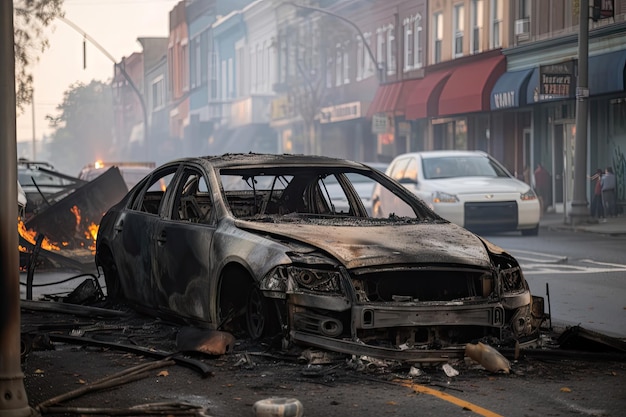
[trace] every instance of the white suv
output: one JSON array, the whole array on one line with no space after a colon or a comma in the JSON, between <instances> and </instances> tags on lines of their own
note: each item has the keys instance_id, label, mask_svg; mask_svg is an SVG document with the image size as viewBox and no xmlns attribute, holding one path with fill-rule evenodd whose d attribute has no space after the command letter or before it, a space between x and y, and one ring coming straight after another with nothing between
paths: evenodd
<instances>
[{"instance_id":1,"label":"white suv","mask_svg":"<svg viewBox=\"0 0 626 417\"><path fill-rule=\"evenodd\" d=\"M511 231L520 231L524 235L537 235L540 216L540 203L535 193L529 185L515 178L497 161L485 152L479 151L428 151L399 155L391 163L385 172L419 197L442 217L456 224L476 232ZM395 197L376 188L372 196L374 217L385 217L391 214L402 215L396 211Z\"/></svg>"}]
</instances>

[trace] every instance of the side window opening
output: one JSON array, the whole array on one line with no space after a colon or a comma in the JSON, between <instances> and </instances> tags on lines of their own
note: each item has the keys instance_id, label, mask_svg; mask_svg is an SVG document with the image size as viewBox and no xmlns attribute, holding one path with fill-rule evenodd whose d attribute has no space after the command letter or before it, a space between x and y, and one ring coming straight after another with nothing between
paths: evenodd
<instances>
[{"instance_id":1,"label":"side window opening","mask_svg":"<svg viewBox=\"0 0 626 417\"><path fill-rule=\"evenodd\" d=\"M146 190L137 193L134 200L129 207L134 210L155 215L158 215L162 204L163 204L165 192L170 185L179 166L175 166L156 173L149 178L142 190Z\"/></svg>"},{"instance_id":2,"label":"side window opening","mask_svg":"<svg viewBox=\"0 0 626 417\"><path fill-rule=\"evenodd\" d=\"M210 222L213 205L206 178L198 170L188 168L183 173L174 196L174 203L172 208L171 219L194 223L206 223Z\"/></svg>"}]
</instances>

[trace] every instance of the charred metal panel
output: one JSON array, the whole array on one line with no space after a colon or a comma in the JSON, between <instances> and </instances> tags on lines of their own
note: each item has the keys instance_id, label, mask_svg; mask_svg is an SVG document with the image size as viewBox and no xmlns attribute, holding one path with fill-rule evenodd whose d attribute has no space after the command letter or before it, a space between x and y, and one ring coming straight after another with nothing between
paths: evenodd
<instances>
[{"instance_id":1,"label":"charred metal panel","mask_svg":"<svg viewBox=\"0 0 626 417\"><path fill-rule=\"evenodd\" d=\"M491 264L487 251L479 238L460 227L449 224L380 225L336 226L329 220L327 225L297 223L281 224L250 223L249 228L270 233L275 233L325 249L338 259L349 269L377 265L400 264L423 262L473 265L486 267Z\"/></svg>"},{"instance_id":2,"label":"charred metal panel","mask_svg":"<svg viewBox=\"0 0 626 417\"><path fill-rule=\"evenodd\" d=\"M124 181L117 167L112 167L100 176L79 188L69 195L35 216L31 217L25 224L27 229L31 229L46 236L49 240L63 246L66 249L78 249L92 243L93 237L84 235L89 232L89 226L93 224L98 225L102 217L108 209L124 197L128 190Z\"/></svg>"}]
</instances>

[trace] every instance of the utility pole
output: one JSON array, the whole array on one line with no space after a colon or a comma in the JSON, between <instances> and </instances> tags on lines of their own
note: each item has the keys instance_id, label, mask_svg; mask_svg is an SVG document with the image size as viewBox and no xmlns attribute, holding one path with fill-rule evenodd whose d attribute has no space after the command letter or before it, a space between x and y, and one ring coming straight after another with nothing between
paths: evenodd
<instances>
[{"instance_id":1,"label":"utility pole","mask_svg":"<svg viewBox=\"0 0 626 417\"><path fill-rule=\"evenodd\" d=\"M589 92L588 85L588 47L589 15L589 0L580 0L580 4L579 13L580 17L578 43L578 73L576 95L576 123L575 146L574 169L574 186L572 204L570 215L570 224L579 224L587 220L589 216L588 202L586 197L587 173L588 103Z\"/></svg>"},{"instance_id":2,"label":"utility pole","mask_svg":"<svg viewBox=\"0 0 626 417\"><path fill-rule=\"evenodd\" d=\"M28 416L33 415L29 405L23 381L24 377L21 368L20 345L20 328L21 324L19 278L19 263L17 217L17 164L16 119L15 70L13 1L0 1L0 62L4 63L0 67L0 156L0 193L3 197L0 202L0 238L2 242L0 246L0 268L2 269L0 277L0 417Z\"/></svg>"}]
</instances>

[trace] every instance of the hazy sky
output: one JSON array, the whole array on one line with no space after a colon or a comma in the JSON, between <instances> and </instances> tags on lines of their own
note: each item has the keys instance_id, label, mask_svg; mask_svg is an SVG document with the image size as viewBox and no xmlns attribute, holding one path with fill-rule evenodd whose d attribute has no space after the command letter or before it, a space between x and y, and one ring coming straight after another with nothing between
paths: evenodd
<instances>
[{"instance_id":1,"label":"hazy sky","mask_svg":"<svg viewBox=\"0 0 626 417\"><path fill-rule=\"evenodd\" d=\"M124 57L142 49L136 38L158 36L167 37L169 28L169 13L180 0L64 0L65 19L72 22L94 40L118 62ZM83 35L61 20L56 20L48 31L49 49L41 55L39 61L34 68L34 94L35 136L39 141L43 135L51 132L45 119L46 114L57 115L56 107L62 102L64 92L77 82L88 84L91 80L107 81L111 79L113 72L113 62L92 44L87 41L87 67L83 70ZM33 136L32 117L32 106L28 106L17 118L17 141L32 141Z\"/></svg>"}]
</instances>

